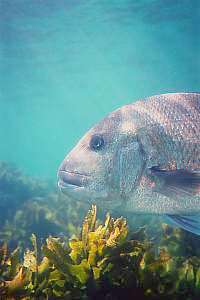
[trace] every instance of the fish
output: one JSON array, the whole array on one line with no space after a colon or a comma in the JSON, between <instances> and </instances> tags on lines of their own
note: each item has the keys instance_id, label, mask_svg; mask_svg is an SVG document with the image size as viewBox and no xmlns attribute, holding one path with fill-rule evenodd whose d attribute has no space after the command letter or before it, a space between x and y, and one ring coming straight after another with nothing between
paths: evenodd
<instances>
[{"instance_id":1,"label":"fish","mask_svg":"<svg viewBox=\"0 0 200 300\"><path fill-rule=\"evenodd\" d=\"M200 93L169 93L147 97L123 106L110 113L102 120L89 130L63 160L58 170L58 185L60 190L75 200L94 203L104 208L136 214L142 214L163 215L167 221L188 231L200 235Z\"/></svg>"}]
</instances>

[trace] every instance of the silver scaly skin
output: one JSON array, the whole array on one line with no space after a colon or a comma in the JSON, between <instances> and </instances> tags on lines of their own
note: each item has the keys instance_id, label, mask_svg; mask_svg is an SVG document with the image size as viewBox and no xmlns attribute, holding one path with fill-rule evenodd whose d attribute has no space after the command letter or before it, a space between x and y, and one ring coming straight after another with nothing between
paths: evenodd
<instances>
[{"instance_id":1,"label":"silver scaly skin","mask_svg":"<svg viewBox=\"0 0 200 300\"><path fill-rule=\"evenodd\" d=\"M124 106L111 113L86 133L71 152L65 158L58 171L58 184L61 190L72 198L81 200L94 202L106 208L116 209L122 212L127 210L134 213L142 213L178 215L189 215L200 212L200 93L173 93L154 96Z\"/></svg>"},{"instance_id":2,"label":"silver scaly skin","mask_svg":"<svg viewBox=\"0 0 200 300\"><path fill-rule=\"evenodd\" d=\"M143 101L139 101L125 107L124 111L131 111L131 119L124 117L124 119L128 119L126 127L129 127L128 123L134 120L135 131L142 145L145 156L145 169L141 178L138 186L127 202L126 208L130 211L134 211L144 213L153 213L160 214L167 213L190 214L194 212L200 211L200 190L193 195L174 193L174 195L171 191L170 195L165 195L156 189L154 180L148 176L148 169L154 166L160 166L161 169L168 170L184 169L189 171L200 170L200 94L183 93L179 94L169 94L151 97Z\"/></svg>"}]
</instances>

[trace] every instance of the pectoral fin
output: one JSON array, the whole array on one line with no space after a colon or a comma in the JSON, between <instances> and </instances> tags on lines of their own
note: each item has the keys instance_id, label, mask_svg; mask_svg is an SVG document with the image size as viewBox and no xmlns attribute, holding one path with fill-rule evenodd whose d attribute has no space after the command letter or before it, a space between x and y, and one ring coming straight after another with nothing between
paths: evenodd
<instances>
[{"instance_id":1,"label":"pectoral fin","mask_svg":"<svg viewBox=\"0 0 200 300\"><path fill-rule=\"evenodd\" d=\"M169 222L176 225L176 226L181 227L181 228L191 232L195 234L200 235L200 215L192 215L188 216L176 215L166 215L166 218L169 219Z\"/></svg>"},{"instance_id":2,"label":"pectoral fin","mask_svg":"<svg viewBox=\"0 0 200 300\"><path fill-rule=\"evenodd\" d=\"M155 186L156 191L161 193L169 197L185 195L187 195L191 196L200 193L200 170L191 171L182 169L176 170L166 170L162 169L157 166L156 166L149 169L150 171L151 176L155 177L156 184L156 188Z\"/></svg>"}]
</instances>

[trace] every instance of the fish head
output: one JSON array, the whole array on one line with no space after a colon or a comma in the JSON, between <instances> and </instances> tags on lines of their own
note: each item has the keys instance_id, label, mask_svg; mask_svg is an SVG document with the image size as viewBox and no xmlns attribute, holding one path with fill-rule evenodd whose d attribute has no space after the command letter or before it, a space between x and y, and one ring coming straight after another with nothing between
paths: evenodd
<instances>
[{"instance_id":1,"label":"fish head","mask_svg":"<svg viewBox=\"0 0 200 300\"><path fill-rule=\"evenodd\" d=\"M124 118L122 110L118 109L110 114L88 131L78 143L65 158L61 164L58 171L58 185L61 191L72 198L83 201L85 200L90 202L101 203L105 206L114 208L121 205L127 193L130 193L136 183L138 175L141 171L143 164L143 154L138 143L138 139L136 137L134 127L127 126L133 123Z\"/></svg>"}]
</instances>

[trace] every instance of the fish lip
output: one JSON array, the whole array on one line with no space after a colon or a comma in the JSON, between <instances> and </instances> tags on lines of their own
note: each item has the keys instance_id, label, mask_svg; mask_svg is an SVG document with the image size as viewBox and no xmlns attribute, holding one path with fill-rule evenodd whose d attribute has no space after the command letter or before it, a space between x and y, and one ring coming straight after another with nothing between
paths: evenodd
<instances>
[{"instance_id":1,"label":"fish lip","mask_svg":"<svg viewBox=\"0 0 200 300\"><path fill-rule=\"evenodd\" d=\"M62 188L75 187L79 188L84 186L85 181L86 183L86 178L90 176L89 175L85 173L76 172L76 171L63 170L59 170L58 175L58 187L62 189Z\"/></svg>"}]
</instances>

